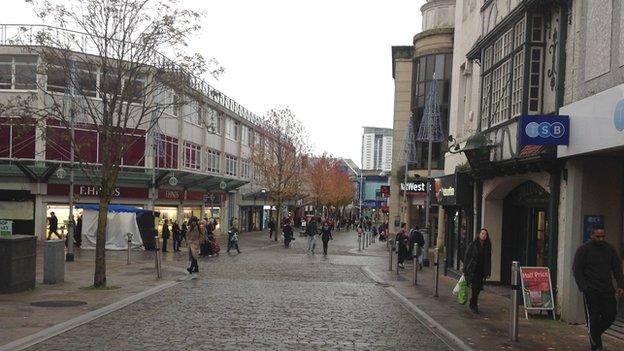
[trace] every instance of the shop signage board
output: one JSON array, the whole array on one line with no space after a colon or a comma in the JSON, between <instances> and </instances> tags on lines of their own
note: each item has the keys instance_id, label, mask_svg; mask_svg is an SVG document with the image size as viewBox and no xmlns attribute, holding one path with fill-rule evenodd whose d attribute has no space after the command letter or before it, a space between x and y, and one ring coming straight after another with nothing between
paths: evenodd
<instances>
[{"instance_id":1,"label":"shop signage board","mask_svg":"<svg viewBox=\"0 0 624 351\"><path fill-rule=\"evenodd\" d=\"M413 194L423 195L427 193L427 185L426 187L427 182L424 178L423 180L409 181L406 183L400 183L400 188L401 192L402 192L406 191L408 195L415 195Z\"/></svg>"},{"instance_id":2,"label":"shop signage board","mask_svg":"<svg viewBox=\"0 0 624 351\"><path fill-rule=\"evenodd\" d=\"M597 225L601 225L604 226L605 221L604 216L605 215L586 215L584 216L583 225L583 243L584 243L590 240L592 226L593 227Z\"/></svg>"},{"instance_id":3,"label":"shop signage board","mask_svg":"<svg viewBox=\"0 0 624 351\"><path fill-rule=\"evenodd\" d=\"M149 191L148 188L127 187L116 187L113 191L113 198L130 198L147 199L149 195ZM78 199L81 197L99 197L100 187L91 185L74 185L74 194ZM69 185L65 184L47 184L47 195L60 196L69 196Z\"/></svg>"},{"instance_id":4,"label":"shop signage board","mask_svg":"<svg viewBox=\"0 0 624 351\"><path fill-rule=\"evenodd\" d=\"M548 267L520 267L520 274L522 289L522 293L525 310L525 315L528 320L528 310L554 310L554 302L550 271Z\"/></svg>"},{"instance_id":5,"label":"shop signage board","mask_svg":"<svg viewBox=\"0 0 624 351\"><path fill-rule=\"evenodd\" d=\"M184 190L178 189L158 189L158 199L177 200L183 200Z\"/></svg>"},{"instance_id":6,"label":"shop signage board","mask_svg":"<svg viewBox=\"0 0 624 351\"><path fill-rule=\"evenodd\" d=\"M473 190L469 175L465 173L458 173L439 177L434 179L434 190L431 194L431 203L446 206L462 206L471 207L472 201Z\"/></svg>"},{"instance_id":7,"label":"shop signage board","mask_svg":"<svg viewBox=\"0 0 624 351\"><path fill-rule=\"evenodd\" d=\"M9 220L0 220L0 236L7 237L13 236L12 235L12 229L13 221Z\"/></svg>"},{"instance_id":8,"label":"shop signage board","mask_svg":"<svg viewBox=\"0 0 624 351\"><path fill-rule=\"evenodd\" d=\"M519 141L521 146L530 145L568 145L570 134L570 120L569 116L563 115L524 115L519 117L518 128Z\"/></svg>"},{"instance_id":9,"label":"shop signage board","mask_svg":"<svg viewBox=\"0 0 624 351\"><path fill-rule=\"evenodd\" d=\"M570 115L570 144L566 146L558 146L556 157L561 158L624 146L624 84L619 85L565 106L560 109L560 113Z\"/></svg>"}]
</instances>

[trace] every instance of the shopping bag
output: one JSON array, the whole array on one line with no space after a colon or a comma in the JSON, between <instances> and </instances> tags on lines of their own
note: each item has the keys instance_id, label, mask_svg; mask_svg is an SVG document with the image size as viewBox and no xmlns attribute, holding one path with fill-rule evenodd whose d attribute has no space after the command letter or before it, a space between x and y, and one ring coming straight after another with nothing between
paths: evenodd
<instances>
[{"instance_id":1,"label":"shopping bag","mask_svg":"<svg viewBox=\"0 0 624 351\"><path fill-rule=\"evenodd\" d=\"M468 299L468 284L465 278L460 280L458 283L459 287L459 289L457 297L458 303L462 304L462 305L466 303Z\"/></svg>"},{"instance_id":2,"label":"shopping bag","mask_svg":"<svg viewBox=\"0 0 624 351\"><path fill-rule=\"evenodd\" d=\"M461 281L465 281L465 279L464 275L462 275L455 286L454 287L452 291L452 294L455 296L457 296L459 292L460 288L460 283Z\"/></svg>"}]
</instances>

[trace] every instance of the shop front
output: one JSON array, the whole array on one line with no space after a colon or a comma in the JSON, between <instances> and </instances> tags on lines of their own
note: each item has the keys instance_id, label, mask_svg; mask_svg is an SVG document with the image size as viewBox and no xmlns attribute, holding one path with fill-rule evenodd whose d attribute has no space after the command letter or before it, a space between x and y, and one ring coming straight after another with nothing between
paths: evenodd
<instances>
[{"instance_id":1,"label":"shop front","mask_svg":"<svg viewBox=\"0 0 624 351\"><path fill-rule=\"evenodd\" d=\"M442 212L444 220L440 232L444 233L444 237L437 243L443 242L445 250L446 264L446 269L455 275L459 275L465 252L467 245L471 242L474 237L473 229L473 181L470 175L466 173L455 173L455 174L439 177L434 179L434 191L432 194L432 203L442 207Z\"/></svg>"},{"instance_id":2,"label":"shop front","mask_svg":"<svg viewBox=\"0 0 624 351\"><path fill-rule=\"evenodd\" d=\"M561 108L561 114L570 115L570 135L569 146L558 146L558 158L565 163L561 186L561 196L560 215L566 219L559 229L559 241L557 285L560 292L556 301L561 307L561 318L569 323L585 323L582 298L573 279L569 279L572 275L572 265L576 249L589 239L589 229L596 221L604 226L606 234L605 240L614 246L621 259L624 254L624 85L620 85ZM617 315L624 322L624 303L620 303Z\"/></svg>"}]
</instances>

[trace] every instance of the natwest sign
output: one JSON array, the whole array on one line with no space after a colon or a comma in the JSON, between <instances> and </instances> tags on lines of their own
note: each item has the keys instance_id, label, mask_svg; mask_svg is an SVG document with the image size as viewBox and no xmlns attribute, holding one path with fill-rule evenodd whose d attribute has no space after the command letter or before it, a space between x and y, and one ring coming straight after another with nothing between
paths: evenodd
<instances>
[{"instance_id":1,"label":"natwest sign","mask_svg":"<svg viewBox=\"0 0 624 351\"><path fill-rule=\"evenodd\" d=\"M123 187L114 187L112 195L115 198L148 198L149 192L147 188ZM100 194L101 187L90 185L74 185L74 195L77 197L98 197ZM47 194L55 196L69 196L69 185L63 184L48 184L47 189Z\"/></svg>"},{"instance_id":2,"label":"natwest sign","mask_svg":"<svg viewBox=\"0 0 624 351\"><path fill-rule=\"evenodd\" d=\"M410 193L415 194L425 194L427 191L426 180L418 180L418 181L403 183L400 184L401 191L406 191L409 195Z\"/></svg>"}]
</instances>

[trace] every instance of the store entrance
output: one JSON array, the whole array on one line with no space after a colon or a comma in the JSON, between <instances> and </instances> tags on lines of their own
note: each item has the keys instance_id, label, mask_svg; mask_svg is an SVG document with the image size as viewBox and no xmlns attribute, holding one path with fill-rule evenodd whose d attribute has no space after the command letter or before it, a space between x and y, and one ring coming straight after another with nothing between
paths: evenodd
<instances>
[{"instance_id":1,"label":"store entrance","mask_svg":"<svg viewBox=\"0 0 624 351\"><path fill-rule=\"evenodd\" d=\"M548 237L547 231L549 216L547 210L550 196L548 192L536 183L527 181L510 192L504 200L503 211L503 217L501 261L501 283L506 285L510 284L511 273L510 269L512 261L519 261L521 266L547 266L549 258Z\"/></svg>"}]
</instances>

